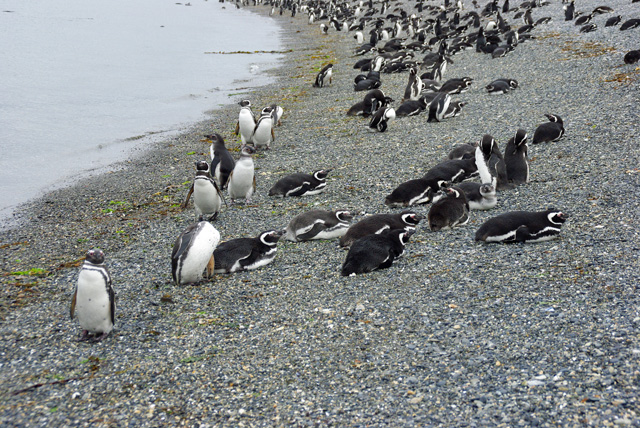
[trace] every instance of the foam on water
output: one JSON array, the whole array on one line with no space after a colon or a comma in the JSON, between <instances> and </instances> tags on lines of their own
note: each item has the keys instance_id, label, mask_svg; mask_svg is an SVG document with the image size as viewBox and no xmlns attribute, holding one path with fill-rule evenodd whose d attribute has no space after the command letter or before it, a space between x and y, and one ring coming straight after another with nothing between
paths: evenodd
<instances>
[{"instance_id":1,"label":"foam on water","mask_svg":"<svg viewBox=\"0 0 640 428\"><path fill-rule=\"evenodd\" d=\"M264 85L270 80L259 72L271 66L282 56L276 54L228 55L210 54L206 52L269 51L281 49L279 28L269 19L235 7L232 3L222 4L216 1L191 0L190 6L171 0L67 0L63 2L44 0L0 0L0 38L3 42L0 57L0 218L8 216L17 205L63 185L89 171L99 169L127 157L131 149L146 142L138 136L177 132L189 124L205 118L204 112L235 100L228 96L239 88Z\"/></svg>"}]
</instances>

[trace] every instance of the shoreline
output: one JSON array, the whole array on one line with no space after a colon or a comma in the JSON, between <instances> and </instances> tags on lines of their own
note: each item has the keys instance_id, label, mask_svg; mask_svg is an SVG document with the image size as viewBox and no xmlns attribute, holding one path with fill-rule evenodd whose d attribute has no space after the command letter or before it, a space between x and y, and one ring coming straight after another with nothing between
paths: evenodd
<instances>
[{"instance_id":1,"label":"shoreline","mask_svg":"<svg viewBox=\"0 0 640 428\"><path fill-rule=\"evenodd\" d=\"M387 270L342 279L338 271L346 253L333 242L279 243L275 262L258 270L216 277L194 288L171 285L170 254L174 238L194 219L193 208L178 209L194 175L193 161L208 156L208 145L198 142L203 133L220 132L231 150L240 146L232 135L239 110L233 104L181 135L156 144L158 150L122 164L126 168L52 194L31 208L33 224L0 233L2 244L0 312L0 351L7 363L0 367L0 422L125 425L192 424L277 426L313 422L324 425L458 426L462 420L470 426L578 424L580 419L597 426L617 420L638 423L639 298L638 199L639 174L635 171L640 155L632 137L640 119L637 71L621 65L621 53L561 21L560 3L545 8L558 22L498 61L467 50L456 56L445 77L474 77L473 89L455 99L469 101L458 118L427 124L425 115L393 120L386 133L369 133L364 119L345 117L346 110L365 94L352 91L355 40L335 31L321 37L318 24L307 25L305 17L275 17L283 28L283 46L294 49L272 73L280 77L275 82L251 92L252 105L282 104L286 112L271 149L255 156L258 190L251 205L228 206L213 224L225 240L285 226L291 217L312 208L351 210L359 220L364 213L401 211L383 206L384 196L402 181L421 176L456 144L475 141L488 132L502 145L519 126L532 132L549 111L563 115L568 134L559 142L530 146L532 182L499 194L495 210L473 213L469 225L445 232L430 232L422 222L407 247L407 254ZM95 245L104 249L118 299L116 328L106 341L94 345L75 342L80 326L67 318L70 296L84 252ZM558 240L532 245L484 245L473 242L473 233L483 221L510 209L542 210L551 204L571 214ZM325 192L313 198L268 198L267 189L282 175L333 167ZM518 79L519 89L500 97L489 97L483 87L497 76ZM407 74L382 75L383 88L399 104ZM311 86L318 68L334 62L333 85L320 89ZM633 77L629 85L609 81L623 71ZM430 206L417 206L413 210L425 216Z\"/></svg>"}]
</instances>

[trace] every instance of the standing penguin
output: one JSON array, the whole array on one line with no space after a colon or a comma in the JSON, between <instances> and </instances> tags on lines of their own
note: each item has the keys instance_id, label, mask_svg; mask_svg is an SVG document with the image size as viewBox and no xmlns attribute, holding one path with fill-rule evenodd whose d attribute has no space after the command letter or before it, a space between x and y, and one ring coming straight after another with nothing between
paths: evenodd
<instances>
[{"instance_id":1,"label":"standing penguin","mask_svg":"<svg viewBox=\"0 0 640 428\"><path fill-rule=\"evenodd\" d=\"M313 174L296 173L286 176L276 182L269 191L268 196L280 196L284 197L289 196L301 196L318 194L325 190L326 183L326 179L331 169L313 171Z\"/></svg>"},{"instance_id":2,"label":"standing penguin","mask_svg":"<svg viewBox=\"0 0 640 428\"><path fill-rule=\"evenodd\" d=\"M303 241L319 239L333 239L341 237L345 234L349 226L349 222L353 217L350 212L342 210L335 211L317 210L311 210L294 217L289 223L286 229L285 239L292 241Z\"/></svg>"},{"instance_id":3,"label":"standing penguin","mask_svg":"<svg viewBox=\"0 0 640 428\"><path fill-rule=\"evenodd\" d=\"M467 223L469 219L468 213L470 208L465 195L461 189L454 187L444 189L445 195L432 205L428 213L428 220L429 228L433 231L437 231L452 228L458 225L463 225Z\"/></svg>"},{"instance_id":4,"label":"standing penguin","mask_svg":"<svg viewBox=\"0 0 640 428\"><path fill-rule=\"evenodd\" d=\"M254 131L252 136L252 140L256 148L263 148L269 149L271 142L275 140L275 137L273 127L274 124L272 116L272 111L271 107L267 107L262 110L261 115L255 126Z\"/></svg>"},{"instance_id":5,"label":"standing penguin","mask_svg":"<svg viewBox=\"0 0 640 428\"><path fill-rule=\"evenodd\" d=\"M416 67L412 67L410 70L409 80L404 93L404 97L402 101L413 100L415 101L419 99L423 88L423 83L417 73L418 69Z\"/></svg>"},{"instance_id":6,"label":"standing penguin","mask_svg":"<svg viewBox=\"0 0 640 428\"><path fill-rule=\"evenodd\" d=\"M277 249L277 242L284 233L284 231L269 230L261 233L257 238L237 238L222 243L213 252L215 263L214 273L230 273L245 270L252 270L268 264L274 260Z\"/></svg>"},{"instance_id":7,"label":"standing penguin","mask_svg":"<svg viewBox=\"0 0 640 428\"><path fill-rule=\"evenodd\" d=\"M505 161L500 151L497 143L491 135L485 134L478 143L475 159L482 183L491 183L495 186L496 190L502 190L514 187L508 183L508 179Z\"/></svg>"},{"instance_id":8,"label":"standing penguin","mask_svg":"<svg viewBox=\"0 0 640 428\"><path fill-rule=\"evenodd\" d=\"M402 229L395 229L385 231L379 234L365 236L355 241L352 245L346 257L341 270L341 276L347 276L370 272L374 270L389 268L392 264L394 260L400 257L404 254L404 248L410 237L415 232Z\"/></svg>"},{"instance_id":9,"label":"standing penguin","mask_svg":"<svg viewBox=\"0 0 640 428\"><path fill-rule=\"evenodd\" d=\"M213 134L211 135L205 135L205 141L211 142L210 149L211 162L209 170L212 178L216 180L218 186L221 190L225 189L229 176L235 166L235 162L232 156L226 148L223 138L218 134Z\"/></svg>"},{"instance_id":10,"label":"standing penguin","mask_svg":"<svg viewBox=\"0 0 640 428\"><path fill-rule=\"evenodd\" d=\"M559 140L564 134L565 130L564 131L563 121L559 116L551 114L545 114L549 121L538 126L535 131L532 141L532 144L537 144L543 142L550 142Z\"/></svg>"},{"instance_id":11,"label":"standing penguin","mask_svg":"<svg viewBox=\"0 0 640 428\"><path fill-rule=\"evenodd\" d=\"M271 110L271 114L273 122L273 126L281 126L282 124L281 120L283 115L284 111L282 107L276 104L273 104L270 106Z\"/></svg>"},{"instance_id":12,"label":"standing penguin","mask_svg":"<svg viewBox=\"0 0 640 428\"><path fill-rule=\"evenodd\" d=\"M209 164L205 161L197 161L196 166L197 172L188 194L183 203L181 208L185 209L190 196L193 194L197 217L201 221L205 215L210 216L208 220L211 221L216 219L219 213L222 203L222 194L217 184L211 177L209 171Z\"/></svg>"},{"instance_id":13,"label":"standing penguin","mask_svg":"<svg viewBox=\"0 0 640 428\"><path fill-rule=\"evenodd\" d=\"M175 283L179 285L198 283L202 278L206 268L207 278L212 275L214 266L214 260L212 255L220 240L220 234L208 221L201 221L190 225L179 235L174 244L171 257L172 261L172 276Z\"/></svg>"},{"instance_id":14,"label":"standing penguin","mask_svg":"<svg viewBox=\"0 0 640 428\"><path fill-rule=\"evenodd\" d=\"M558 236L561 230L561 226L567 220L568 215L555 209L550 209L539 212L517 211L508 212L489 219L477 230L475 237L475 241L496 242L502 242L506 243L515 242L537 242L550 240Z\"/></svg>"},{"instance_id":15,"label":"standing penguin","mask_svg":"<svg viewBox=\"0 0 640 428\"><path fill-rule=\"evenodd\" d=\"M70 315L72 320L77 308L78 319L83 330L80 341L91 339L96 342L103 339L112 331L115 321L115 295L110 274L104 263L104 252L98 249L92 249L87 252L85 260L79 274L70 309Z\"/></svg>"},{"instance_id":16,"label":"standing penguin","mask_svg":"<svg viewBox=\"0 0 640 428\"><path fill-rule=\"evenodd\" d=\"M240 134L243 146L245 144L252 143L251 138L254 132L256 124L255 117L251 109L251 104L249 100L242 100L239 104L241 107L239 114L239 118L237 124L235 132L236 135Z\"/></svg>"},{"instance_id":17,"label":"standing penguin","mask_svg":"<svg viewBox=\"0 0 640 428\"><path fill-rule=\"evenodd\" d=\"M366 217L349 227L346 234L340 240L340 246L344 247L349 246L356 240L364 236L381 233L386 230L397 229L401 229L414 231L420 221L425 218L421 215L410 211L403 211L402 213L396 214L376 214Z\"/></svg>"},{"instance_id":18,"label":"standing penguin","mask_svg":"<svg viewBox=\"0 0 640 428\"><path fill-rule=\"evenodd\" d=\"M515 184L520 184L527 183L529 180L528 148L527 143L527 132L522 129L518 129L514 137L508 140L505 149L504 158L508 180Z\"/></svg>"},{"instance_id":19,"label":"standing penguin","mask_svg":"<svg viewBox=\"0 0 640 428\"><path fill-rule=\"evenodd\" d=\"M330 85L332 78L332 72L333 64L330 63L323 67L317 75L314 83L313 86L321 88L325 86L325 81L328 80Z\"/></svg>"},{"instance_id":20,"label":"standing penguin","mask_svg":"<svg viewBox=\"0 0 640 428\"><path fill-rule=\"evenodd\" d=\"M256 187L254 163L252 156L256 151L254 147L249 145L245 145L242 147L240 157L236 163L234 169L229 177L227 190L233 204L236 198L245 198L245 203L249 203Z\"/></svg>"},{"instance_id":21,"label":"standing penguin","mask_svg":"<svg viewBox=\"0 0 640 428\"><path fill-rule=\"evenodd\" d=\"M384 106L378 109L370 121L369 125L369 129L376 130L379 132L385 132L388 126L388 122L396 117L394 108Z\"/></svg>"}]
</instances>

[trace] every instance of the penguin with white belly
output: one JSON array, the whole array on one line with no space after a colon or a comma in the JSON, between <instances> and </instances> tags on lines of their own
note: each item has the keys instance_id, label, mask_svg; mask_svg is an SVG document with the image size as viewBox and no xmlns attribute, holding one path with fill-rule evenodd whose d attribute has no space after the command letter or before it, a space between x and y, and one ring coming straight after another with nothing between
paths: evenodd
<instances>
[{"instance_id":1,"label":"penguin with white belly","mask_svg":"<svg viewBox=\"0 0 640 428\"><path fill-rule=\"evenodd\" d=\"M172 276L175 283L179 285L190 284L195 284L202 280L204 271L206 270L208 279L212 275L214 267L213 253L220 240L220 233L208 221L202 221L189 225L178 237L174 243L171 257L172 261Z\"/></svg>"},{"instance_id":2,"label":"penguin with white belly","mask_svg":"<svg viewBox=\"0 0 640 428\"><path fill-rule=\"evenodd\" d=\"M115 324L115 295L110 274L104 262L105 257L103 251L98 249L92 249L87 252L86 257L79 274L70 309L71 320L76 312L83 331L79 341L89 340L99 341L108 336Z\"/></svg>"}]
</instances>

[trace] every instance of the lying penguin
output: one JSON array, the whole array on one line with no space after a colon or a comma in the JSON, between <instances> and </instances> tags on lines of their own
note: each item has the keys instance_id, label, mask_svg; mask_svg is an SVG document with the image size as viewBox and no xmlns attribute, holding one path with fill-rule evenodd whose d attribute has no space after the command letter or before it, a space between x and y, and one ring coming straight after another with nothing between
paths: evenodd
<instances>
[{"instance_id":1,"label":"lying penguin","mask_svg":"<svg viewBox=\"0 0 640 428\"><path fill-rule=\"evenodd\" d=\"M330 239L340 238L344 235L349 227L349 222L353 217L348 211L340 210L336 211L318 210L311 210L294 217L287 226L284 238L290 241L300 241Z\"/></svg>"}]
</instances>

